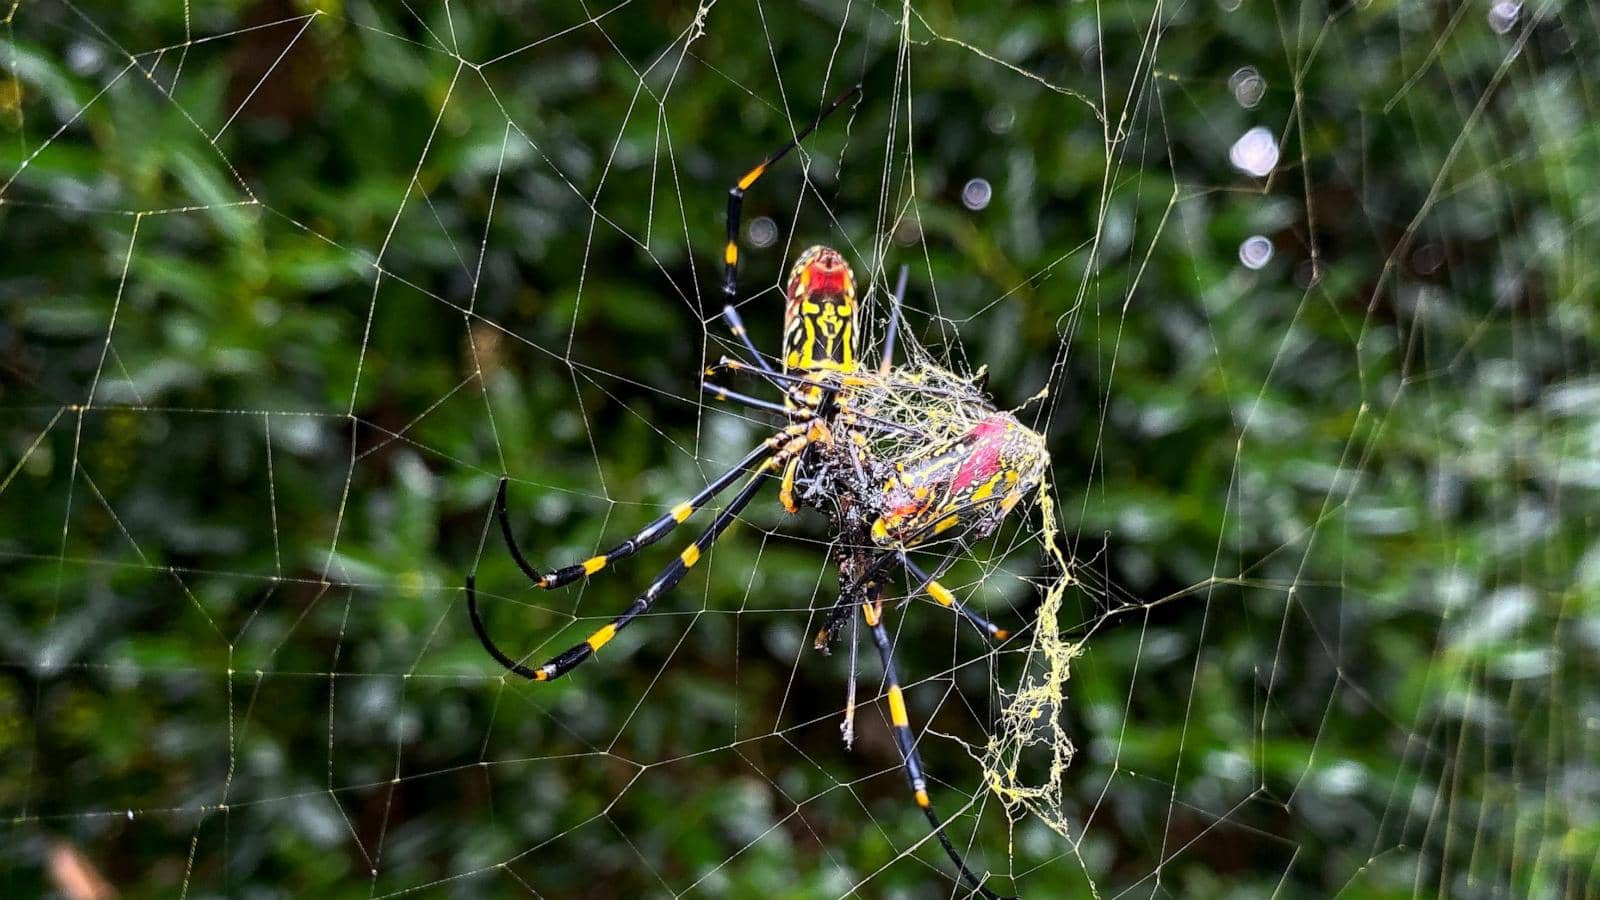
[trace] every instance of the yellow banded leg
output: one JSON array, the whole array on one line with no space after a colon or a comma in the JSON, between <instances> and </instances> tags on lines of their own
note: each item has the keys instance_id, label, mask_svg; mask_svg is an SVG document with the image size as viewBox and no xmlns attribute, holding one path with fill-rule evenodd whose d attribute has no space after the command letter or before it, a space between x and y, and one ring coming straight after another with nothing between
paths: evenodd
<instances>
[{"instance_id":1,"label":"yellow banded leg","mask_svg":"<svg viewBox=\"0 0 1600 900\"><path fill-rule=\"evenodd\" d=\"M470 575L467 581L468 611L477 636L492 656L513 673L535 681L547 681L559 678L588 659L609 642L634 619L648 610L654 601L677 585L701 558L704 551L718 539L755 497L767 476L805 448L811 440L809 431L788 438L780 450L763 462L707 528L665 568L623 613L593 633L584 641L571 647L537 667L529 667L509 657L496 646L488 635L478 609L474 577ZM694 506L679 504L668 516L675 521L686 519ZM785 431L774 437L780 439L791 432Z\"/></svg>"},{"instance_id":2,"label":"yellow banded leg","mask_svg":"<svg viewBox=\"0 0 1600 900\"><path fill-rule=\"evenodd\" d=\"M905 698L895 669L890 639L882 619L882 600L875 584L869 584L869 601L862 604L862 615L870 629L882 663L891 723L914 801L927 819L935 835L966 882L981 896L990 900L1001 899L983 885L983 880L969 869L946 834L942 823L932 805L922 764L911 730Z\"/></svg>"},{"instance_id":3,"label":"yellow banded leg","mask_svg":"<svg viewBox=\"0 0 1600 900\"><path fill-rule=\"evenodd\" d=\"M495 507L503 538L514 561L535 586L544 589L553 589L596 574L612 563L627 558L661 539L735 482L743 474L770 458L787 443L812 426L806 423L796 423L785 428L755 447L742 459L690 498L673 506L670 510L615 547L581 562L541 573L527 559L518 545L512 529L506 500L507 480L502 477L497 491Z\"/></svg>"},{"instance_id":4,"label":"yellow banded leg","mask_svg":"<svg viewBox=\"0 0 1600 900\"><path fill-rule=\"evenodd\" d=\"M723 288L725 298L730 304L737 296L738 240L742 217L742 203L744 195L771 166L783 158L813 131L825 118L837 110L848 100L860 94L860 85L855 85L843 93L820 112L815 120L797 133L794 138L769 155L742 176L734 186L729 189L727 204L727 236L724 252L725 275Z\"/></svg>"},{"instance_id":5,"label":"yellow banded leg","mask_svg":"<svg viewBox=\"0 0 1600 900\"><path fill-rule=\"evenodd\" d=\"M954 610L975 627L993 640L1002 641L1010 637L1010 632L997 626L959 600L952 591L939 582L911 560L908 555L902 554L902 564L910 575L922 584L920 590L924 591L940 605Z\"/></svg>"},{"instance_id":6,"label":"yellow banded leg","mask_svg":"<svg viewBox=\"0 0 1600 900\"><path fill-rule=\"evenodd\" d=\"M750 354L756 365L764 372L769 374L775 371L755 344L748 332L735 306L730 302L724 305L723 315L731 333L739 340ZM736 268L738 255L736 244L730 243L726 253L725 260L728 265Z\"/></svg>"}]
</instances>

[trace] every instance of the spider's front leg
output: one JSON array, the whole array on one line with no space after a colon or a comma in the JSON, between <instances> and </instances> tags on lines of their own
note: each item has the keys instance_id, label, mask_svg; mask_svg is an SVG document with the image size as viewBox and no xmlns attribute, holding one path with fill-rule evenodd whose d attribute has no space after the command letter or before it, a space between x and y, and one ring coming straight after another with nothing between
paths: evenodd
<instances>
[{"instance_id":1,"label":"spider's front leg","mask_svg":"<svg viewBox=\"0 0 1600 900\"><path fill-rule=\"evenodd\" d=\"M479 610L475 571L466 578L465 591L470 622L482 645L496 661L513 673L533 681L549 681L560 677L588 659L637 617L647 612L657 599L674 588L754 498L766 477L821 436L817 424L813 422L805 431L789 437L776 452L762 459L734 497L699 537L681 552L680 557L662 571L623 613L593 633L583 642L573 646L537 667L530 667L501 650L491 638ZM527 567L526 561L519 558L518 564ZM677 522L688 518L689 509ZM597 572L602 566L597 565L591 568ZM508 542L511 535L506 525ZM504 525L503 510L499 510Z\"/></svg>"}]
</instances>

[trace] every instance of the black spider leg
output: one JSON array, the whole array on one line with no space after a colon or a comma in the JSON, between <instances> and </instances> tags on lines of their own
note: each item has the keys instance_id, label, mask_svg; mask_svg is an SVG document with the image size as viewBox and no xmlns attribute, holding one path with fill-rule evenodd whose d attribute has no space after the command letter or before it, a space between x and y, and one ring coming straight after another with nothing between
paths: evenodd
<instances>
[{"instance_id":1,"label":"black spider leg","mask_svg":"<svg viewBox=\"0 0 1600 900\"><path fill-rule=\"evenodd\" d=\"M892 726L902 759L904 771L913 793L915 801L926 817L935 835L967 884L987 900L1006 900L984 886L982 879L969 869L946 833L944 824L934 809L930 799L922 762L911 730L906 703L894 662L892 642L882 620L882 591L874 580L866 583L866 599L861 608L862 616L871 631L882 665Z\"/></svg>"},{"instance_id":2,"label":"black spider leg","mask_svg":"<svg viewBox=\"0 0 1600 900\"><path fill-rule=\"evenodd\" d=\"M818 633L814 642L815 649L825 652L827 645L837 633L838 629L850 615L850 598L854 591L862 589L866 581L876 578L890 568L892 563L897 562L905 549L919 545L923 539L933 534L939 523L951 515L960 516L977 508L995 501L982 501L962 505L948 511L946 515L917 529L877 556L862 572L852 587L852 592L842 592L828 612L823 627Z\"/></svg>"},{"instance_id":3,"label":"black spider leg","mask_svg":"<svg viewBox=\"0 0 1600 900\"><path fill-rule=\"evenodd\" d=\"M904 293L907 286L909 267L903 264L898 272L897 283L891 302L890 316L883 345L878 373L887 375L893 367L893 357L902 316L902 308Z\"/></svg>"},{"instance_id":4,"label":"black spider leg","mask_svg":"<svg viewBox=\"0 0 1600 900\"><path fill-rule=\"evenodd\" d=\"M732 325L739 322L738 313L732 309L738 295L737 276L739 247L738 238L742 217L742 205L744 194L764 173L768 168L779 161L794 149L828 117L846 102L860 94L862 85L857 84L842 93L820 112L816 118L779 149L771 153L747 173L729 190L727 205L727 242L725 248L725 273L723 289L725 303L724 314ZM740 325L734 333L745 341L761 368L771 371Z\"/></svg>"},{"instance_id":5,"label":"black spider leg","mask_svg":"<svg viewBox=\"0 0 1600 900\"><path fill-rule=\"evenodd\" d=\"M815 378L776 372L769 373L755 372L782 387L786 385L835 391L856 386L867 381L857 376L846 375L841 377L842 385L820 381ZM925 434L895 422L851 409L842 412L852 423L871 426L881 431L893 432L908 437L924 438ZM722 370L733 372L752 372L752 368L741 361L723 356L717 365L706 369L702 377L712 377ZM721 390L714 384L711 390Z\"/></svg>"},{"instance_id":6,"label":"black spider leg","mask_svg":"<svg viewBox=\"0 0 1600 900\"><path fill-rule=\"evenodd\" d=\"M784 464L788 458L807 447L813 438L809 435L801 435L791 439L778 453L768 458L749 478L745 484L693 543L684 549L678 558L664 569L624 612L593 633L584 641L555 656L536 668L531 668L513 660L496 646L489 636L478 611L474 576L468 576L466 587L469 615L479 640L495 659L512 672L530 680L547 681L559 678L588 659L638 616L649 610L654 601L674 588L756 496L766 476Z\"/></svg>"},{"instance_id":7,"label":"black spider leg","mask_svg":"<svg viewBox=\"0 0 1600 900\"><path fill-rule=\"evenodd\" d=\"M737 403L750 408L776 413L787 417L793 415L795 411L777 403L760 399L728 389L720 385L709 382L702 382L701 387L702 392L712 395L715 399Z\"/></svg>"},{"instance_id":8,"label":"black spider leg","mask_svg":"<svg viewBox=\"0 0 1600 900\"><path fill-rule=\"evenodd\" d=\"M530 563L518 545L510 520L506 501L507 479L501 478L495 501L495 512L504 542L517 566L540 589L551 589L568 584L600 571L612 563L626 558L661 539L703 507L705 503L728 488L739 476L757 465L804 429L805 425L792 425L759 444L744 457L690 498L673 506L670 510L618 545L585 561L542 573Z\"/></svg>"},{"instance_id":9,"label":"black spider leg","mask_svg":"<svg viewBox=\"0 0 1600 900\"><path fill-rule=\"evenodd\" d=\"M767 169L791 152L827 118L848 100L860 94L861 87L858 83L837 97L808 125L802 129L787 143L764 158L762 162L750 170L729 190L726 216L727 238L724 254L725 270L723 289L725 304L722 312L730 330L750 354L760 372L770 375L776 372L755 344L734 304L738 297L737 273L739 250L738 238L742 221L742 207L744 194L764 173Z\"/></svg>"},{"instance_id":10,"label":"black spider leg","mask_svg":"<svg viewBox=\"0 0 1600 900\"><path fill-rule=\"evenodd\" d=\"M901 563L909 574L920 582L920 587L911 593L925 592L941 605L954 610L981 632L993 640L1005 640L1011 634L1006 630L998 627L955 597L954 593L939 582L914 562L904 550L899 553Z\"/></svg>"},{"instance_id":11,"label":"black spider leg","mask_svg":"<svg viewBox=\"0 0 1600 900\"><path fill-rule=\"evenodd\" d=\"M740 315L730 301L723 307L723 315L732 334L742 342L756 364L764 373L771 374L775 371L758 348L749 334Z\"/></svg>"},{"instance_id":12,"label":"black spider leg","mask_svg":"<svg viewBox=\"0 0 1600 900\"><path fill-rule=\"evenodd\" d=\"M734 372L753 372L771 381L787 384L816 384L815 380L804 376L786 373L766 373L754 370L751 366L737 359L723 355L716 365L708 367L702 377L716 376L722 370ZM883 384L884 380L876 373L861 374L831 373L845 387ZM927 395L965 399L969 395L906 379L904 383Z\"/></svg>"}]
</instances>

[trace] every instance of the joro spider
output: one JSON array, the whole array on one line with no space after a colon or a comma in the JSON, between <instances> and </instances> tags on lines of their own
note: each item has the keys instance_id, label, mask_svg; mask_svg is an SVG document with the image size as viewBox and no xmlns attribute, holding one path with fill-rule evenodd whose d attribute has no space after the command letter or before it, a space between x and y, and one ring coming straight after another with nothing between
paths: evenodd
<instances>
[{"instance_id":1,"label":"joro spider","mask_svg":"<svg viewBox=\"0 0 1600 900\"><path fill-rule=\"evenodd\" d=\"M1043 480L1050 460L1042 437L984 398L980 383L931 367L899 369L892 362L905 278L902 268L877 369L868 369L859 361L860 315L852 269L837 251L820 245L804 250L788 274L781 367L773 369L751 340L735 308L742 202L745 191L844 103L860 93L858 85L836 99L790 141L746 173L728 193L723 315L754 363L725 358L705 373L746 372L764 379L784 393L781 405L703 382L705 392L782 417L787 422L704 488L614 547L582 562L542 573L529 562L514 537L506 502L507 479L499 482L494 509L504 542L515 563L538 588L549 590L584 579L660 540L743 477L743 484L705 530L618 616L576 645L533 668L504 652L490 638L478 607L474 573L467 575L465 590L471 625L487 652L507 670L536 682L555 680L589 659L682 580L776 472L781 505L791 514L808 505L830 516L841 587L814 642L823 653L856 608L869 629L882 665L891 723L914 800L962 877L982 897L1000 900L963 862L933 807L884 622L884 585L895 568L903 569L921 592L960 615L991 640L1005 640L1009 634L974 611L911 559L907 552L936 538L985 537ZM853 679L843 729L849 743L855 706Z\"/></svg>"}]
</instances>

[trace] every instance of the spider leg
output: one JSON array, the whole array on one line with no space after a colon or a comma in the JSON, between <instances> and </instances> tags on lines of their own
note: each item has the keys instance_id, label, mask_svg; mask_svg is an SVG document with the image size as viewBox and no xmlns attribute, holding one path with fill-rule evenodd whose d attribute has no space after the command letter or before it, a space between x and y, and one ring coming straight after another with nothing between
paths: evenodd
<instances>
[{"instance_id":1,"label":"spider leg","mask_svg":"<svg viewBox=\"0 0 1600 900\"><path fill-rule=\"evenodd\" d=\"M899 326L902 316L902 304L907 283L909 267L903 264L898 273L897 284L892 298L890 317L884 341L879 368L879 374L888 374L893 367L893 358Z\"/></svg>"},{"instance_id":2,"label":"spider leg","mask_svg":"<svg viewBox=\"0 0 1600 900\"><path fill-rule=\"evenodd\" d=\"M904 770L916 803L927 819L935 835L967 884L986 900L1002 900L999 896L984 886L983 880L969 869L945 832L944 825L932 806L922 763L911 729L905 700L895 667L891 641L882 619L882 594L876 582L869 581L866 587L868 601L861 604L862 617L870 629L882 664L892 727L902 758Z\"/></svg>"},{"instance_id":3,"label":"spider leg","mask_svg":"<svg viewBox=\"0 0 1600 900\"><path fill-rule=\"evenodd\" d=\"M849 590L842 591L828 611L823 626L815 638L814 645L815 649L826 652L826 648L850 614L852 596L869 581L875 579L890 568L891 564L898 561L906 548L920 545L927 538L937 533L942 523L952 517L958 517L974 509L996 502L991 500L965 503L947 511L947 515L925 525L894 543L892 547L879 554L864 568L852 584Z\"/></svg>"},{"instance_id":4,"label":"spider leg","mask_svg":"<svg viewBox=\"0 0 1600 900\"><path fill-rule=\"evenodd\" d=\"M675 587L756 496L766 476L814 440L814 431L791 438L778 453L769 457L747 480L744 485L715 518L711 524L664 569L624 612L593 633L584 641L555 656L536 668L531 668L515 661L497 647L489 636L478 610L474 576L469 575L466 584L468 610L474 630L482 643L492 656L510 671L530 680L547 681L559 678L589 658L635 618L649 610L654 601Z\"/></svg>"},{"instance_id":5,"label":"spider leg","mask_svg":"<svg viewBox=\"0 0 1600 900\"><path fill-rule=\"evenodd\" d=\"M911 560L905 552L901 550L900 557L901 563L909 573L921 583L919 591L924 591L942 606L952 608L979 630L997 642L1005 640L1010 636L1010 632L995 625L956 598L953 593Z\"/></svg>"},{"instance_id":6,"label":"spider leg","mask_svg":"<svg viewBox=\"0 0 1600 900\"><path fill-rule=\"evenodd\" d=\"M796 147L825 119L847 101L860 94L861 86L857 84L840 95L821 111L815 120L797 133L794 138L762 160L759 164L747 172L728 193L727 210L727 242L725 248L725 274L723 290L725 300L730 308L737 296L738 238L742 216L742 203L744 194L762 175L769 167L779 161ZM729 322L737 319L737 314Z\"/></svg>"},{"instance_id":7,"label":"spider leg","mask_svg":"<svg viewBox=\"0 0 1600 900\"><path fill-rule=\"evenodd\" d=\"M778 403L764 400L731 390L721 385L709 382L702 382L702 391L711 395L716 399L740 404L751 408L775 413L794 420L807 421L818 418L818 413L809 407L790 408ZM864 424L881 428L911 432L892 423L865 416L848 409L841 402L839 413L840 421L846 425ZM866 440L857 432L850 433L858 445L864 446ZM856 458L858 472L865 478L865 472L861 469L859 458Z\"/></svg>"},{"instance_id":8,"label":"spider leg","mask_svg":"<svg viewBox=\"0 0 1600 900\"><path fill-rule=\"evenodd\" d=\"M690 498L673 506L670 510L618 545L585 561L542 573L529 562L515 539L506 503L507 480L502 477L496 496L495 511L504 541L514 561L535 586L542 589L553 589L597 573L612 563L633 555L643 548L658 541L701 508L708 501L728 488L742 474L773 454L784 442L792 439L808 426L797 424L788 427L759 444L737 463Z\"/></svg>"},{"instance_id":9,"label":"spider leg","mask_svg":"<svg viewBox=\"0 0 1600 900\"><path fill-rule=\"evenodd\" d=\"M731 372L753 372L764 377L781 389L784 385L814 387L819 387L828 392L837 392L844 388L864 386L870 382L857 376L846 376L841 379L842 385L822 383L812 379L784 373L763 373L738 360L723 356L718 364L707 368L703 374L703 379L713 377L723 370ZM866 426L876 431L897 433L909 437L926 437L922 433L898 423L851 409L845 408L840 410L840 420L846 424ZM786 414L793 416L795 411L785 409ZM710 389L721 391L721 387L714 387Z\"/></svg>"},{"instance_id":10,"label":"spider leg","mask_svg":"<svg viewBox=\"0 0 1600 900\"><path fill-rule=\"evenodd\" d=\"M814 641L814 649L825 654L829 653L828 645L850 614L856 597L871 584L875 587L876 579L887 571L898 559L895 551L888 551L880 554L871 560L848 586L842 588L833 604L827 611L823 626L818 632Z\"/></svg>"},{"instance_id":11,"label":"spider leg","mask_svg":"<svg viewBox=\"0 0 1600 900\"><path fill-rule=\"evenodd\" d=\"M728 324L730 332L742 342L756 364L764 373L771 374L776 372L767 361L750 336L736 308L730 303L724 304L723 315Z\"/></svg>"},{"instance_id":12,"label":"spider leg","mask_svg":"<svg viewBox=\"0 0 1600 900\"><path fill-rule=\"evenodd\" d=\"M722 355L717 364L704 369L703 377L714 377L722 370L737 372L754 372L770 381L786 384L813 387L820 384L815 378L786 373L769 373L761 372L743 361ZM848 374L840 373L830 379L834 389L881 386L885 384L883 377L874 371L866 374ZM967 395L930 385L915 376L903 374L892 382L903 384L929 396L946 397L965 401L971 398ZM884 423L893 427L891 423Z\"/></svg>"},{"instance_id":13,"label":"spider leg","mask_svg":"<svg viewBox=\"0 0 1600 900\"><path fill-rule=\"evenodd\" d=\"M837 379L838 384L824 384L814 378L801 375L775 372L767 373L756 371L755 374L762 375L781 384L804 387L845 388L865 386L875 382L858 375L844 375ZM733 372L751 372L753 367L740 360L722 355L716 365L708 367L704 372L705 377L714 377L722 370Z\"/></svg>"},{"instance_id":14,"label":"spider leg","mask_svg":"<svg viewBox=\"0 0 1600 900\"><path fill-rule=\"evenodd\" d=\"M768 401L730 390L720 385L708 382L702 382L701 386L702 392L712 395L715 399L733 402L752 408L775 413L786 416L793 416L797 410L791 410L780 404Z\"/></svg>"},{"instance_id":15,"label":"spider leg","mask_svg":"<svg viewBox=\"0 0 1600 900\"><path fill-rule=\"evenodd\" d=\"M794 491L800 460L798 456L789 460L784 467L779 494L780 502L787 513L793 514L798 512L799 508L794 498Z\"/></svg>"}]
</instances>

